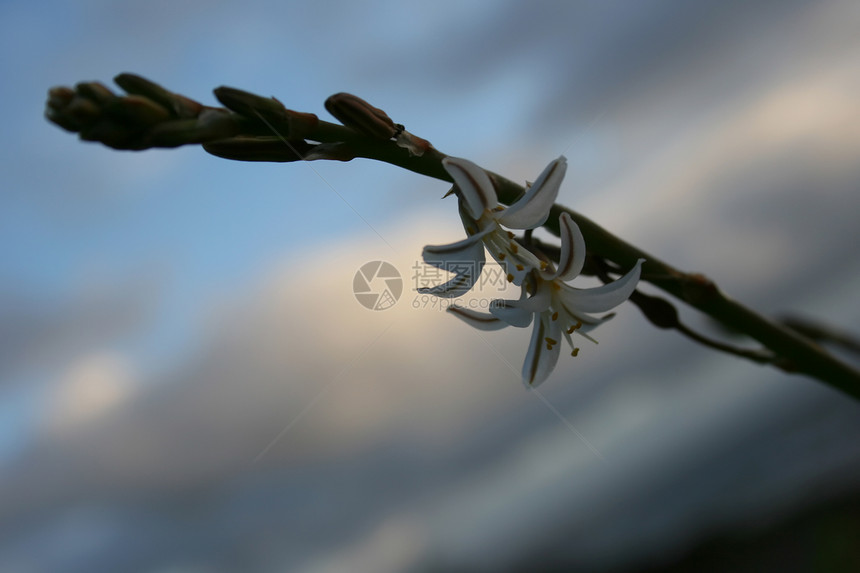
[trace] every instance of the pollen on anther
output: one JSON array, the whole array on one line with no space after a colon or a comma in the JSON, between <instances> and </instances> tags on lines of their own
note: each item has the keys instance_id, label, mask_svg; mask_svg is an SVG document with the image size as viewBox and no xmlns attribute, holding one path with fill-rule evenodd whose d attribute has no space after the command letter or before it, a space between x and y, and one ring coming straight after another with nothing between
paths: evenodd
<instances>
[{"instance_id":1,"label":"pollen on anther","mask_svg":"<svg viewBox=\"0 0 860 573\"><path fill-rule=\"evenodd\" d=\"M524 266L522 264L518 264L517 263L516 268L518 271L522 271L524 270Z\"/></svg>"},{"instance_id":2,"label":"pollen on anther","mask_svg":"<svg viewBox=\"0 0 860 573\"><path fill-rule=\"evenodd\" d=\"M506 278L507 278L508 282L512 282L514 281L514 277L513 275L509 273Z\"/></svg>"},{"instance_id":3,"label":"pollen on anther","mask_svg":"<svg viewBox=\"0 0 860 573\"><path fill-rule=\"evenodd\" d=\"M551 345L557 344L557 340L554 339L549 337L545 337L546 342Z\"/></svg>"},{"instance_id":4,"label":"pollen on anther","mask_svg":"<svg viewBox=\"0 0 860 573\"><path fill-rule=\"evenodd\" d=\"M518 244L512 241L509 246L511 252L515 254L518 253Z\"/></svg>"},{"instance_id":5,"label":"pollen on anther","mask_svg":"<svg viewBox=\"0 0 860 573\"><path fill-rule=\"evenodd\" d=\"M515 234L513 232L509 231L507 233L510 239L511 237L511 239L515 238Z\"/></svg>"},{"instance_id":6,"label":"pollen on anther","mask_svg":"<svg viewBox=\"0 0 860 573\"><path fill-rule=\"evenodd\" d=\"M498 254L498 259L501 261L505 260L506 256L506 253L502 253L504 252Z\"/></svg>"},{"instance_id":7,"label":"pollen on anther","mask_svg":"<svg viewBox=\"0 0 860 573\"><path fill-rule=\"evenodd\" d=\"M557 311L553 313L552 317L551 317L553 321L555 321L557 320L559 315L558 311Z\"/></svg>"},{"instance_id":8,"label":"pollen on anther","mask_svg":"<svg viewBox=\"0 0 860 573\"><path fill-rule=\"evenodd\" d=\"M573 348L572 353L571 351L571 356L575 357L577 356L579 352L579 348Z\"/></svg>"},{"instance_id":9,"label":"pollen on anther","mask_svg":"<svg viewBox=\"0 0 860 573\"><path fill-rule=\"evenodd\" d=\"M498 212L502 211L506 208L504 206L500 205L499 205L494 208L493 207L493 211Z\"/></svg>"},{"instance_id":10,"label":"pollen on anther","mask_svg":"<svg viewBox=\"0 0 860 573\"><path fill-rule=\"evenodd\" d=\"M545 261L540 261L540 268L542 271L547 269L548 265L549 264Z\"/></svg>"}]
</instances>

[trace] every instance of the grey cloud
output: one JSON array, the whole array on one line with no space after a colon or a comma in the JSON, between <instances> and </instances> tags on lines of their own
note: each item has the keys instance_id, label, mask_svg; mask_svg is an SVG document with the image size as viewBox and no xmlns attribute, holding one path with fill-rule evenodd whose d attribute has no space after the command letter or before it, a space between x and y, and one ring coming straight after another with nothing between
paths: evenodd
<instances>
[{"instance_id":1,"label":"grey cloud","mask_svg":"<svg viewBox=\"0 0 860 573\"><path fill-rule=\"evenodd\" d=\"M73 357L110 341L117 341L143 328L157 304L159 287L154 279L124 281L118 285L103 285L61 300L51 297L42 297L34 293L9 290L0 294L0 380L12 381L18 375L53 371Z\"/></svg>"}]
</instances>

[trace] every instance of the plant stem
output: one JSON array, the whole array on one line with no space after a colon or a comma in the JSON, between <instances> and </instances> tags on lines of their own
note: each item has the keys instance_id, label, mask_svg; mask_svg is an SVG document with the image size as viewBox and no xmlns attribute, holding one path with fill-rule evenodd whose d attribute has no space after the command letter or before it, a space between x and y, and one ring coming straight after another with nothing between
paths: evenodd
<instances>
[{"instance_id":1,"label":"plant stem","mask_svg":"<svg viewBox=\"0 0 860 573\"><path fill-rule=\"evenodd\" d=\"M133 74L120 74L115 81L131 95L117 96L104 86L95 82L78 84L75 89L61 87L50 89L46 113L48 119L66 130L79 133L82 139L99 141L113 148L134 150L202 143L213 154L234 159L256 161L294 161L300 159L333 159L346 161L359 157L385 162L429 177L452 182L441 161L447 156L392 122L385 113L346 93L329 98L339 118L353 127L318 120L315 115L287 110L279 101L231 88L217 88L215 94L229 109L208 107ZM623 269L630 269L640 257L646 259L641 280L649 282L732 329L754 338L775 355L774 365L786 371L806 374L860 400L860 373L790 327L768 319L725 295L710 279L698 274L685 273L628 243L577 212L555 204L544 228L558 236L558 216L566 211L579 226L591 252ZM510 205L525 192L524 187L490 171L500 202ZM280 150L271 132L276 134L291 151ZM359 118L353 126L349 118Z\"/></svg>"}]
</instances>

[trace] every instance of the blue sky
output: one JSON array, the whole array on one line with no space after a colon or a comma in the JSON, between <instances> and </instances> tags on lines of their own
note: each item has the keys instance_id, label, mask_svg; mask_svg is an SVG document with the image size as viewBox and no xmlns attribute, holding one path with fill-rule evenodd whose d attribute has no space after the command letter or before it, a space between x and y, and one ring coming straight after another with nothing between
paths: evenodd
<instances>
[{"instance_id":1,"label":"blue sky","mask_svg":"<svg viewBox=\"0 0 860 573\"><path fill-rule=\"evenodd\" d=\"M325 116L323 100L340 90L357 93L448 154L464 156L516 180L530 180L562 152L571 164L559 200L683 269L705 272L735 296L769 313L795 310L850 328L860 319L856 298L860 275L855 251L860 120L857 109L860 11L849 2L645 2L303 3L156 2L2 3L0 9L4 115L0 204L0 516L0 569L19 571L415 571L427 562L484 565L490 551L501 567L561 542L551 531L579 531L565 546L595 567L603 566L607 544L629 559L687 541L678 531L695 531L780 507L836 481L856 479L860 452L834 428L856 429L857 405L815 383L713 354L643 324L634 308L624 308L575 359L564 362L543 389L550 407L523 389L517 375L529 334L515 329L481 337L443 313L412 308L410 290L391 311L369 313L351 296L352 274L367 260L386 259L407 274L425 245L454 241L463 234L445 183L370 162L265 165L227 162L192 148L126 153L79 141L43 119L46 89L133 71L210 105L212 88L225 84L281 99L288 107Z\"/></svg>"}]
</instances>

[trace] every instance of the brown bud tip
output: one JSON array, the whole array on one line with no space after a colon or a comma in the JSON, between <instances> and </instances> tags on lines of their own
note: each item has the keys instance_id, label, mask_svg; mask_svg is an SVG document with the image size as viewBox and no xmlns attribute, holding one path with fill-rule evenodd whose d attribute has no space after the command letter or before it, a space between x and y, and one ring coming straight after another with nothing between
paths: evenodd
<instances>
[{"instance_id":1,"label":"brown bud tip","mask_svg":"<svg viewBox=\"0 0 860 573\"><path fill-rule=\"evenodd\" d=\"M75 98L75 92L70 88L63 86L51 88L48 93L47 107L53 110L60 110L67 106Z\"/></svg>"},{"instance_id":2,"label":"brown bud tip","mask_svg":"<svg viewBox=\"0 0 860 573\"><path fill-rule=\"evenodd\" d=\"M364 100L354 95L346 93L340 93L330 96L325 103L326 109L345 126L350 127L366 135L379 139L388 140L395 136L397 129L396 125L384 111L373 106Z\"/></svg>"}]
</instances>

